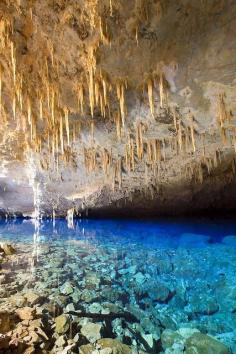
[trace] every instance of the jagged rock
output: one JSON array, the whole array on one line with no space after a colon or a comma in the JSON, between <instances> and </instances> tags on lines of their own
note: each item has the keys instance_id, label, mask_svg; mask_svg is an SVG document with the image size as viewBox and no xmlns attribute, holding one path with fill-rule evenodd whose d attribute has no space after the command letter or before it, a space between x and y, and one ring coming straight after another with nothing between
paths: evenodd
<instances>
[{"instance_id":1,"label":"jagged rock","mask_svg":"<svg viewBox=\"0 0 236 354\"><path fill-rule=\"evenodd\" d=\"M11 330L14 322L13 323L12 315L10 313L6 312L0 312L0 333L5 333Z\"/></svg>"},{"instance_id":2,"label":"jagged rock","mask_svg":"<svg viewBox=\"0 0 236 354\"><path fill-rule=\"evenodd\" d=\"M55 323L56 325L55 329L58 334L63 334L67 332L69 330L70 324L69 316L64 314L61 315L55 318Z\"/></svg>"},{"instance_id":3,"label":"jagged rock","mask_svg":"<svg viewBox=\"0 0 236 354\"><path fill-rule=\"evenodd\" d=\"M0 350L4 350L9 348L9 345L10 337L9 337L5 335L0 333Z\"/></svg>"},{"instance_id":4,"label":"jagged rock","mask_svg":"<svg viewBox=\"0 0 236 354\"><path fill-rule=\"evenodd\" d=\"M174 343L183 343L184 341L183 337L177 332L176 332L172 330L167 329L163 331L161 335L161 341L163 349L166 349L172 347Z\"/></svg>"},{"instance_id":5,"label":"jagged rock","mask_svg":"<svg viewBox=\"0 0 236 354\"><path fill-rule=\"evenodd\" d=\"M104 338L97 341L97 347L101 349L111 348L112 349L112 353L121 354L131 354L132 351L130 347L129 346L122 343L117 340L108 338Z\"/></svg>"},{"instance_id":6,"label":"jagged rock","mask_svg":"<svg viewBox=\"0 0 236 354\"><path fill-rule=\"evenodd\" d=\"M169 289L163 284L159 283L159 284L152 288L148 290L148 294L150 298L154 301L160 302L161 303L165 303L170 299L171 293Z\"/></svg>"},{"instance_id":7,"label":"jagged rock","mask_svg":"<svg viewBox=\"0 0 236 354\"><path fill-rule=\"evenodd\" d=\"M16 310L16 313L21 320L32 320L34 319L36 314L36 310L35 308L27 307L22 307L24 308L20 308Z\"/></svg>"},{"instance_id":8,"label":"jagged rock","mask_svg":"<svg viewBox=\"0 0 236 354\"><path fill-rule=\"evenodd\" d=\"M11 244L3 243L0 244L0 249L2 249L6 256L7 255L12 255L16 253L16 251Z\"/></svg>"},{"instance_id":9,"label":"jagged rock","mask_svg":"<svg viewBox=\"0 0 236 354\"><path fill-rule=\"evenodd\" d=\"M212 337L209 336L201 333L194 333L193 335L186 340L185 345L186 350L186 354L229 354L231 353L229 349L223 344L217 340Z\"/></svg>"},{"instance_id":10,"label":"jagged rock","mask_svg":"<svg viewBox=\"0 0 236 354\"><path fill-rule=\"evenodd\" d=\"M79 351L80 354L92 354L95 349L93 345L91 344L86 344L88 345L84 345L80 346Z\"/></svg>"},{"instance_id":11,"label":"jagged rock","mask_svg":"<svg viewBox=\"0 0 236 354\"><path fill-rule=\"evenodd\" d=\"M26 299L23 295L19 294L14 294L16 295L12 295L9 299L9 300L13 306L22 307L26 304Z\"/></svg>"},{"instance_id":12,"label":"jagged rock","mask_svg":"<svg viewBox=\"0 0 236 354\"><path fill-rule=\"evenodd\" d=\"M101 282L101 278L99 277L97 273L93 272L88 272L90 273L87 273L85 277L86 287L91 288L99 288L100 282Z\"/></svg>"},{"instance_id":13,"label":"jagged rock","mask_svg":"<svg viewBox=\"0 0 236 354\"><path fill-rule=\"evenodd\" d=\"M90 343L94 343L101 338L102 325L93 323L88 323L81 327L81 333Z\"/></svg>"},{"instance_id":14,"label":"jagged rock","mask_svg":"<svg viewBox=\"0 0 236 354\"><path fill-rule=\"evenodd\" d=\"M24 295L29 305L33 306L37 304L39 304L43 301L43 297L33 292L28 292Z\"/></svg>"},{"instance_id":15,"label":"jagged rock","mask_svg":"<svg viewBox=\"0 0 236 354\"><path fill-rule=\"evenodd\" d=\"M203 296L193 296L190 300L189 305L185 308L192 312L196 314L209 315L211 315L215 313L219 310L219 306L216 300L216 299L213 298L209 296Z\"/></svg>"},{"instance_id":16,"label":"jagged rock","mask_svg":"<svg viewBox=\"0 0 236 354\"><path fill-rule=\"evenodd\" d=\"M60 288L60 292L65 295L69 295L73 293L74 289L72 284L71 283L67 281L67 282L64 283Z\"/></svg>"}]
</instances>

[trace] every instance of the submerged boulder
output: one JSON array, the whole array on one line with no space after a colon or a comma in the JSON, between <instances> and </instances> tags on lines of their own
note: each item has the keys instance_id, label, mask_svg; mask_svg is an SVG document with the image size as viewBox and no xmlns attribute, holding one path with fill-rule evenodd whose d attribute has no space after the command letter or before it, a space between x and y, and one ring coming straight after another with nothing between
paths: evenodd
<instances>
[{"instance_id":1,"label":"submerged boulder","mask_svg":"<svg viewBox=\"0 0 236 354\"><path fill-rule=\"evenodd\" d=\"M11 244L3 243L1 243L0 246L0 250L2 250L3 251L5 255L12 255L16 253L16 251Z\"/></svg>"},{"instance_id":2,"label":"submerged boulder","mask_svg":"<svg viewBox=\"0 0 236 354\"><path fill-rule=\"evenodd\" d=\"M194 333L193 335L186 340L185 346L186 350L186 354L230 354L231 352L226 346L214 338L210 336L200 333Z\"/></svg>"},{"instance_id":3,"label":"submerged boulder","mask_svg":"<svg viewBox=\"0 0 236 354\"><path fill-rule=\"evenodd\" d=\"M88 323L81 327L81 333L90 343L94 343L101 338L102 325L93 323Z\"/></svg>"},{"instance_id":4,"label":"submerged boulder","mask_svg":"<svg viewBox=\"0 0 236 354\"><path fill-rule=\"evenodd\" d=\"M55 322L56 326L55 329L58 334L62 334L66 333L69 329L70 326L69 317L68 315L63 314L55 318Z\"/></svg>"}]
</instances>

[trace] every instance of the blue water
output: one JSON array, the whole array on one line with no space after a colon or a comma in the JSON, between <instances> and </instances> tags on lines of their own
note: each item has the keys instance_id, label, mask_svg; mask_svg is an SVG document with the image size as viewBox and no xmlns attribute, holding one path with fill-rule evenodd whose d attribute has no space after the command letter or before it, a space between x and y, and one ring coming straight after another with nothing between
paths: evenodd
<instances>
[{"instance_id":1,"label":"blue water","mask_svg":"<svg viewBox=\"0 0 236 354\"><path fill-rule=\"evenodd\" d=\"M54 223L48 220L42 221L38 230L31 220L15 220L7 222L0 221L0 242L8 242L15 245L19 256L23 255L25 262L19 262L16 272L12 263L12 271L29 276L29 280L18 292L34 291L48 294L47 301L57 302L60 294L66 298L62 305L64 311L67 304L73 303L74 308L89 312L94 306L98 308L114 304L122 311L128 311L136 316L140 334L129 328L136 325L123 321L121 327L115 322L106 334L129 345L133 345L153 354L158 349L146 347L139 339L141 334L152 334L155 338L159 337L164 329L177 330L182 327L195 328L204 333L212 335L230 348L236 353L236 228L236 222L232 219L205 219L170 219L141 221L133 220L75 220L73 228L68 228L66 220L58 220ZM73 293L65 294L63 289L67 281L73 287ZM8 283L10 294L15 294Z\"/></svg>"}]
</instances>

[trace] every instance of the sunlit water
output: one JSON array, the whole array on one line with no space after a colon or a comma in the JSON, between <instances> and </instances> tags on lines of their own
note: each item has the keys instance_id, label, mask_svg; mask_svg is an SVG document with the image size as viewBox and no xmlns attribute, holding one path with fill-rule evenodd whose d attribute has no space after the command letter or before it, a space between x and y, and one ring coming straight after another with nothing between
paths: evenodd
<instances>
[{"instance_id":1,"label":"sunlit water","mask_svg":"<svg viewBox=\"0 0 236 354\"><path fill-rule=\"evenodd\" d=\"M152 334L157 340L165 328L175 330L182 327L197 328L202 332L211 334L236 352L236 222L229 220L171 220L151 221L109 220L76 220L73 228L69 228L64 220L42 222L38 231L31 220L19 220L0 223L0 242L6 241L16 245L18 252L22 256L18 264L10 264L14 277L14 282L5 285L9 297L16 293L32 290L47 294L45 302L51 301L65 308L70 303L70 308L88 313L128 312L134 315L137 320L113 319L111 328L106 328L105 335L120 339L124 343L152 351L140 342L140 334Z\"/></svg>"}]
</instances>

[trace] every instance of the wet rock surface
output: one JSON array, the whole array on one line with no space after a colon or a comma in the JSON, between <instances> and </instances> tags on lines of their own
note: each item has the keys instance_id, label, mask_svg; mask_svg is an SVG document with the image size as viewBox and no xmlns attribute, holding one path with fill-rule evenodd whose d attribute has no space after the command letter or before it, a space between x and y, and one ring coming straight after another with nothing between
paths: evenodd
<instances>
[{"instance_id":1,"label":"wet rock surface","mask_svg":"<svg viewBox=\"0 0 236 354\"><path fill-rule=\"evenodd\" d=\"M14 245L14 251L10 254L5 253L1 264L0 333L0 353L40 353L47 354L51 353L114 354L148 353L225 354L236 353L235 327L236 323L236 292L235 269L236 259L235 250L226 244L216 245L203 248L197 248L192 252L182 247L170 249L143 248L141 244L129 244L127 252L127 244L118 244L114 241L106 244L79 240L57 240L52 242L35 244L18 242Z\"/></svg>"}]
</instances>

